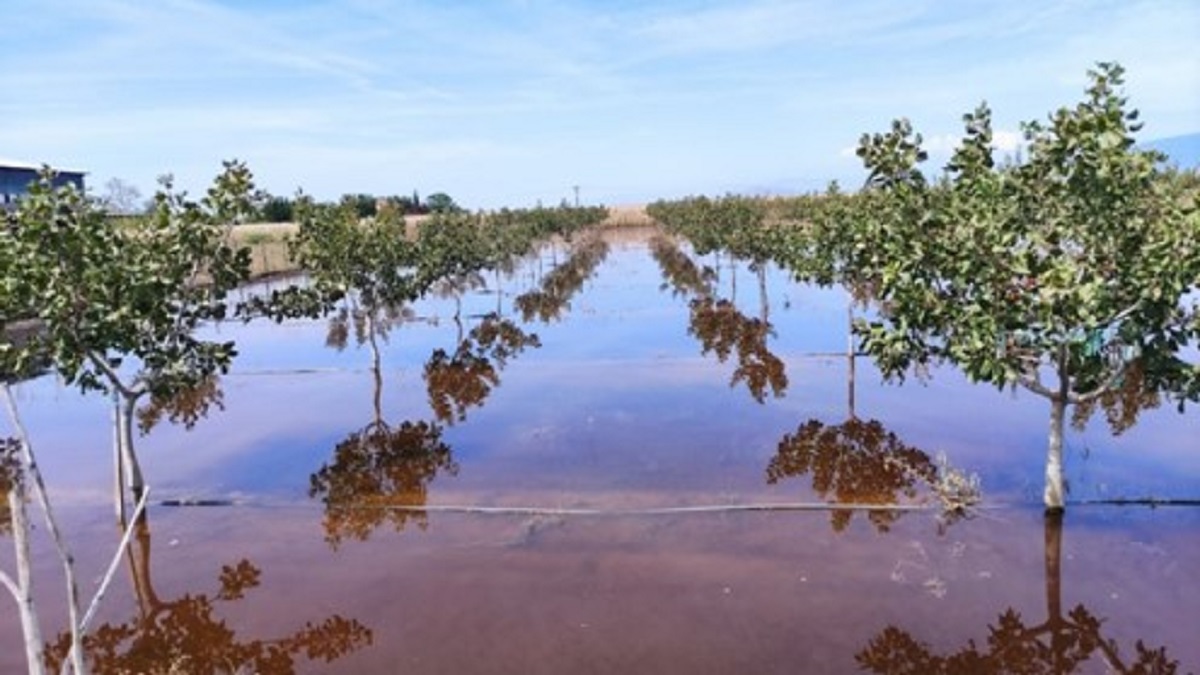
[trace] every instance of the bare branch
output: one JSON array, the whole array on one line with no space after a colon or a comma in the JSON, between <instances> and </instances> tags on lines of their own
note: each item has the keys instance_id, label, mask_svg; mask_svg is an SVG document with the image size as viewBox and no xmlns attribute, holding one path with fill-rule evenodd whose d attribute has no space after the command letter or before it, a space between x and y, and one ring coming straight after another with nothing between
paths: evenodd
<instances>
[{"instance_id":1,"label":"bare branch","mask_svg":"<svg viewBox=\"0 0 1200 675\"><path fill-rule=\"evenodd\" d=\"M74 559L55 516L44 481L37 463L28 433L20 417L9 383L4 381L3 388L9 416L23 449L26 476L33 480L34 494L43 512L47 528L53 541L64 571L64 577L67 588L68 614L72 639L71 660L76 673L82 675L87 672L82 646L82 634L79 628L79 593L74 571Z\"/></svg>"},{"instance_id":2,"label":"bare branch","mask_svg":"<svg viewBox=\"0 0 1200 675\"><path fill-rule=\"evenodd\" d=\"M135 399L145 392L143 387L132 387L127 385L121 380L120 376L113 367L109 364L104 356L93 351L88 351L87 356L88 360L105 375L122 396L131 399Z\"/></svg>"},{"instance_id":3,"label":"bare branch","mask_svg":"<svg viewBox=\"0 0 1200 675\"><path fill-rule=\"evenodd\" d=\"M20 602L20 593L15 581L4 571L0 569L0 585L3 585L13 596L16 601Z\"/></svg>"},{"instance_id":4,"label":"bare branch","mask_svg":"<svg viewBox=\"0 0 1200 675\"><path fill-rule=\"evenodd\" d=\"M79 626L81 633L86 631L88 625L95 614L120 564L121 559L132 538L135 528L140 521L141 515L146 506L150 491L148 486L144 491L126 527L119 544L97 590L84 615Z\"/></svg>"},{"instance_id":5,"label":"bare branch","mask_svg":"<svg viewBox=\"0 0 1200 675\"><path fill-rule=\"evenodd\" d=\"M1031 392L1050 400L1055 398L1056 394L1044 385L1041 381L1040 377L1035 370L1034 375L1024 374L1018 375L1017 382Z\"/></svg>"}]
</instances>

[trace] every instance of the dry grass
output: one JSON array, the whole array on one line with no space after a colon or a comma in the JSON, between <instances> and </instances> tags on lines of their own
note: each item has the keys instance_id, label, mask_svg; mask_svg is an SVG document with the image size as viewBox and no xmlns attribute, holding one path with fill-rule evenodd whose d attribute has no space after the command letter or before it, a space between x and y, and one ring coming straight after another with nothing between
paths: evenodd
<instances>
[{"instance_id":1,"label":"dry grass","mask_svg":"<svg viewBox=\"0 0 1200 675\"><path fill-rule=\"evenodd\" d=\"M260 278L295 271L299 269L289 257L286 243L287 237L296 233L298 228L294 223L257 223L237 226L231 231L234 245L249 247L251 254L251 278Z\"/></svg>"},{"instance_id":2,"label":"dry grass","mask_svg":"<svg viewBox=\"0 0 1200 675\"><path fill-rule=\"evenodd\" d=\"M609 215L601 224L605 226L642 226L653 225L654 221L647 215L644 204L608 206Z\"/></svg>"},{"instance_id":3,"label":"dry grass","mask_svg":"<svg viewBox=\"0 0 1200 675\"><path fill-rule=\"evenodd\" d=\"M286 241L288 237L298 232L298 226L294 223L251 223L233 227L232 240L235 245L248 247L251 252L251 274L254 279L298 271L298 266L289 258ZM609 216L600 224L603 228L640 228L656 224L646 213L644 204L609 206ZM409 236L415 236L416 227L429 216L406 216Z\"/></svg>"}]
</instances>

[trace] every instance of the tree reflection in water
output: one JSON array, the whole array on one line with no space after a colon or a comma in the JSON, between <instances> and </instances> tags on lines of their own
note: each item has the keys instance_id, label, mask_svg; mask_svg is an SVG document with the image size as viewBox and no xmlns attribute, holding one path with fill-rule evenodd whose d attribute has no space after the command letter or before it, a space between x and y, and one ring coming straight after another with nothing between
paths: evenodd
<instances>
[{"instance_id":1,"label":"tree reflection in water","mask_svg":"<svg viewBox=\"0 0 1200 675\"><path fill-rule=\"evenodd\" d=\"M526 322L536 319L544 323L558 320L564 311L570 307L570 300L594 274L598 266L607 256L610 245L598 234L592 234L573 243L569 259L556 267L544 277L538 289L524 293L515 299L516 307Z\"/></svg>"},{"instance_id":2,"label":"tree reflection in water","mask_svg":"<svg viewBox=\"0 0 1200 675\"><path fill-rule=\"evenodd\" d=\"M459 467L453 460L451 447L441 440L442 427L423 421L406 421L394 427L378 420L360 431L353 432L336 446L333 460L310 477L309 496L322 499L325 512L323 524L326 540L335 548L347 537L365 541L374 529L389 521L398 532L411 522L423 529L427 526L427 516L422 510L410 508L423 506L427 500L429 485L440 472L456 475Z\"/></svg>"},{"instance_id":3,"label":"tree reflection in water","mask_svg":"<svg viewBox=\"0 0 1200 675\"><path fill-rule=\"evenodd\" d=\"M511 321L490 313L461 340L452 355L440 348L433 351L424 368L424 373L430 405L437 419L448 424L465 420L467 409L481 405L500 382L499 373L511 359L530 347L536 348L541 346L538 335L525 332Z\"/></svg>"},{"instance_id":4,"label":"tree reflection in water","mask_svg":"<svg viewBox=\"0 0 1200 675\"><path fill-rule=\"evenodd\" d=\"M784 362L768 348L768 340L773 334L768 318L764 275L760 275L760 318L751 318L740 312L732 301L714 298L715 273L709 268L699 266L668 237L658 236L650 241L651 253L659 266L664 278L663 290L670 288L675 296L693 297L690 302L689 333L700 341L703 355L715 354L723 364L736 352L737 364L730 381L731 388L743 382L751 396L759 403L764 403L768 389L775 398L782 397L786 392L788 381Z\"/></svg>"},{"instance_id":5,"label":"tree reflection in water","mask_svg":"<svg viewBox=\"0 0 1200 675\"><path fill-rule=\"evenodd\" d=\"M771 333L770 324L762 320L744 316L731 302L707 297L691 300L689 333L701 340L702 354L715 353L719 361L723 364L735 350L738 364L731 377L730 387L744 382L751 396L759 403L764 403L768 387L776 398L783 397L789 384L783 361L768 349L767 340Z\"/></svg>"},{"instance_id":6,"label":"tree reflection in water","mask_svg":"<svg viewBox=\"0 0 1200 675\"><path fill-rule=\"evenodd\" d=\"M12 506L10 502L10 496L14 495L14 489L18 487L16 481L21 479L21 472L19 454L21 447L18 440L14 438L0 438L0 536L6 536L12 532Z\"/></svg>"},{"instance_id":7,"label":"tree reflection in water","mask_svg":"<svg viewBox=\"0 0 1200 675\"><path fill-rule=\"evenodd\" d=\"M938 480L938 467L925 452L906 444L876 420L865 421L852 418L840 425L827 425L814 419L804 423L792 434L785 435L766 470L768 484L775 484L784 479L811 474L813 488L820 497L836 504L889 506L904 503L918 505L923 492L931 494ZM881 532L885 532L905 512L901 510L880 509L867 511L867 519ZM834 531L842 532L852 519L852 509L834 509L830 515Z\"/></svg>"},{"instance_id":8,"label":"tree reflection in water","mask_svg":"<svg viewBox=\"0 0 1200 675\"><path fill-rule=\"evenodd\" d=\"M658 264L664 278L664 283L660 290L671 288L673 295L686 297L695 296L703 297L713 295L716 273L712 268L699 266L679 248L678 244L666 236L656 236L650 242L650 249L652 256Z\"/></svg>"},{"instance_id":9,"label":"tree reflection in water","mask_svg":"<svg viewBox=\"0 0 1200 675\"><path fill-rule=\"evenodd\" d=\"M224 394L218 377L214 376L200 381L194 386L180 390L170 397L163 397L152 394L147 402L136 411L139 429L144 434L148 433L165 418L172 424L181 424L188 430L192 429L198 421L208 416L212 409L224 410Z\"/></svg>"},{"instance_id":10,"label":"tree reflection in water","mask_svg":"<svg viewBox=\"0 0 1200 675\"><path fill-rule=\"evenodd\" d=\"M1052 673L1059 675L1079 672L1098 657L1104 662L1108 672L1130 675L1166 675L1178 672L1178 663L1167 656L1165 647L1153 648L1137 639L1131 660L1125 661L1114 640L1106 638L1102 632L1104 620L1096 616L1081 604L1064 614L1061 595L1061 560L1063 515L1050 513L1045 516L1045 577L1048 619L1038 624L1028 624L1015 609L1007 608L990 628L986 646L971 641L963 648L947 655L936 654L931 646L918 640L901 628L891 625L875 636L855 658L863 669L883 675L982 675L1017 673Z\"/></svg>"},{"instance_id":11,"label":"tree reflection in water","mask_svg":"<svg viewBox=\"0 0 1200 675\"><path fill-rule=\"evenodd\" d=\"M357 621L336 614L317 622L309 622L290 635L273 639L244 639L219 616L222 606L244 599L248 592L261 584L262 571L247 559L221 567L215 591L186 594L174 600L162 601L153 587L150 572L150 531L147 522L138 523L129 558L138 605L138 615L123 623L107 623L93 629L84 637L84 648L92 672L100 674L155 673L183 673L204 675L251 673L266 675L289 675L297 671L297 660L312 660L330 663L373 642L372 631ZM70 633L63 633L46 648L45 661L51 671L59 671L70 646Z\"/></svg>"}]
</instances>

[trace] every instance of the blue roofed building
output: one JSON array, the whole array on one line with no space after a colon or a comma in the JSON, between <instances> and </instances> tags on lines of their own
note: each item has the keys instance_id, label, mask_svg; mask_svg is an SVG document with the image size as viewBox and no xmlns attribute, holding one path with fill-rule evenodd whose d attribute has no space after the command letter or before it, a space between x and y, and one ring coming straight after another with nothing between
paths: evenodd
<instances>
[{"instance_id":1,"label":"blue roofed building","mask_svg":"<svg viewBox=\"0 0 1200 675\"><path fill-rule=\"evenodd\" d=\"M0 209L9 210L14 208L16 201L28 192L29 186L37 180L42 167L39 165L7 160L0 158ZM56 169L57 173L54 179L55 186L73 185L82 192L84 188L84 180L85 172L72 170Z\"/></svg>"}]
</instances>

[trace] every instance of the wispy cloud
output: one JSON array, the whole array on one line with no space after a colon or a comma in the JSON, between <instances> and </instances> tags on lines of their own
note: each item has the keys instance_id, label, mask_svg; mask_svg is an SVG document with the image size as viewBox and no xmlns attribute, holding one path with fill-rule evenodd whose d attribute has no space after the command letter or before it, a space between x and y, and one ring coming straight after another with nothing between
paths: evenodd
<instances>
[{"instance_id":1,"label":"wispy cloud","mask_svg":"<svg viewBox=\"0 0 1200 675\"><path fill-rule=\"evenodd\" d=\"M320 3L237 3L220 0L8 0L0 30L1 150L6 156L92 168L97 186L112 175L143 181L148 174L174 170L183 180L213 172L223 157L248 158L270 189L288 192L300 184L320 197L367 190L400 191L432 185L461 191L467 204L484 206L561 197L564 184L587 183L616 195L661 195L796 182L798 190L857 175L857 162L841 153L865 131L882 130L893 117L908 116L929 140L948 149L961 130L959 116L985 99L994 107L996 128L1006 130L1080 98L1086 69L1098 60L1120 60L1129 70L1129 93L1156 136L1193 132L1200 117L1200 53L1193 48L1200 7L1187 0L1132 0L1127 3L1033 0L970 5L940 1L682 0L670 3L502 1L490 4L423 0L330 0ZM1018 138L997 133L998 151L1010 152Z\"/></svg>"}]
</instances>

